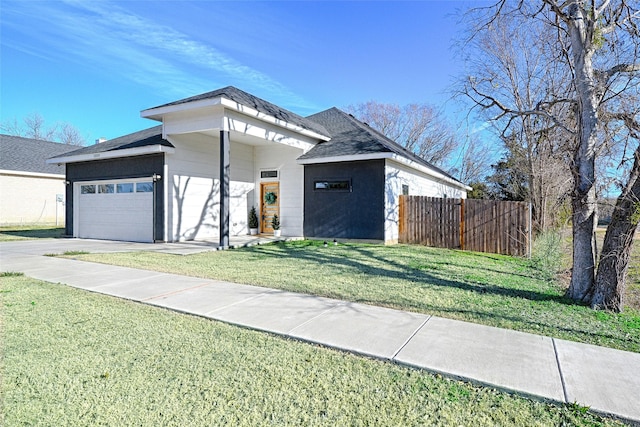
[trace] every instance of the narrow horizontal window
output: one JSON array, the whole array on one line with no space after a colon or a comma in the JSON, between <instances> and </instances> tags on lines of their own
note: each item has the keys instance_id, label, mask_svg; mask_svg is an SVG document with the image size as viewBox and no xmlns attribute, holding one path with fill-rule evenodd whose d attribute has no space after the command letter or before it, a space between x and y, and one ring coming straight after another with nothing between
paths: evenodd
<instances>
[{"instance_id":1,"label":"narrow horizontal window","mask_svg":"<svg viewBox=\"0 0 640 427\"><path fill-rule=\"evenodd\" d=\"M153 183L151 182L138 182L140 183L136 183L136 192L140 193L141 192L153 192Z\"/></svg>"},{"instance_id":2,"label":"narrow horizontal window","mask_svg":"<svg viewBox=\"0 0 640 427\"><path fill-rule=\"evenodd\" d=\"M278 176L278 171L276 170L269 170L267 171L261 171L261 178L277 178Z\"/></svg>"},{"instance_id":3,"label":"narrow horizontal window","mask_svg":"<svg viewBox=\"0 0 640 427\"><path fill-rule=\"evenodd\" d=\"M94 185L82 185L81 188L81 194L95 194L96 192L96 186Z\"/></svg>"},{"instance_id":4,"label":"narrow horizontal window","mask_svg":"<svg viewBox=\"0 0 640 427\"><path fill-rule=\"evenodd\" d=\"M132 193L134 188L133 185L133 183L123 183L121 184L117 184L117 193Z\"/></svg>"},{"instance_id":5,"label":"narrow horizontal window","mask_svg":"<svg viewBox=\"0 0 640 427\"><path fill-rule=\"evenodd\" d=\"M114 193L114 184L100 184L102 185L98 185L98 193Z\"/></svg>"},{"instance_id":6,"label":"narrow horizontal window","mask_svg":"<svg viewBox=\"0 0 640 427\"><path fill-rule=\"evenodd\" d=\"M314 183L314 190L319 191L338 191L347 192L351 191L351 180L315 180Z\"/></svg>"}]
</instances>

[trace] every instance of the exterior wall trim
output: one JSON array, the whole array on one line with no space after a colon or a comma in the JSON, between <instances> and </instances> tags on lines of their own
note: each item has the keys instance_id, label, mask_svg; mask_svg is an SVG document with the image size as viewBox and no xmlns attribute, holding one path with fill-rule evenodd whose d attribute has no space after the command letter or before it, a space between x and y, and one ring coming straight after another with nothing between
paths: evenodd
<instances>
[{"instance_id":1,"label":"exterior wall trim","mask_svg":"<svg viewBox=\"0 0 640 427\"><path fill-rule=\"evenodd\" d=\"M127 149L117 150L99 153L86 154L74 156L62 157L50 159L46 161L49 164L61 164L82 162L96 160L111 159L138 156L148 154L166 153L171 154L175 153L175 148L161 145L153 145L149 146Z\"/></svg>"},{"instance_id":2,"label":"exterior wall trim","mask_svg":"<svg viewBox=\"0 0 640 427\"><path fill-rule=\"evenodd\" d=\"M337 156L317 158L307 159L298 159L297 162L302 165L321 164L327 163L350 162L363 160L367 160L382 159L391 158L391 153L374 153L372 154L349 155L345 156Z\"/></svg>"},{"instance_id":3,"label":"exterior wall trim","mask_svg":"<svg viewBox=\"0 0 640 427\"><path fill-rule=\"evenodd\" d=\"M0 175L7 175L20 176L40 178L49 178L65 180L65 174L54 174L46 173L30 172L24 171L6 170L0 169Z\"/></svg>"},{"instance_id":4,"label":"exterior wall trim","mask_svg":"<svg viewBox=\"0 0 640 427\"><path fill-rule=\"evenodd\" d=\"M404 157L400 156L394 153L389 159L417 170L430 176L434 178L439 181L443 182L466 191L471 191L472 188L456 180L452 179L448 177L443 174L426 167Z\"/></svg>"}]
</instances>

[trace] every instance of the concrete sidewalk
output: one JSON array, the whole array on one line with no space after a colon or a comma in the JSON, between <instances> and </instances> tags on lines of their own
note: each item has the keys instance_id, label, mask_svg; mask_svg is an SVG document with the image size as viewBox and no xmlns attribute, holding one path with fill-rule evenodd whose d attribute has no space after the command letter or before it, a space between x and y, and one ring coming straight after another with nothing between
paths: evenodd
<instances>
[{"instance_id":1,"label":"concrete sidewalk","mask_svg":"<svg viewBox=\"0 0 640 427\"><path fill-rule=\"evenodd\" d=\"M96 252L142 250L148 249L172 252L172 245L135 244L71 239L10 242L0 243L0 271L16 271L41 280L63 283L71 286L209 318L403 364L517 393L558 402L577 403L598 412L610 414L640 425L640 354L485 326L426 315L246 285L42 256L46 254L77 250ZM197 245L181 244L174 247L176 253L199 252L208 248Z\"/></svg>"}]
</instances>

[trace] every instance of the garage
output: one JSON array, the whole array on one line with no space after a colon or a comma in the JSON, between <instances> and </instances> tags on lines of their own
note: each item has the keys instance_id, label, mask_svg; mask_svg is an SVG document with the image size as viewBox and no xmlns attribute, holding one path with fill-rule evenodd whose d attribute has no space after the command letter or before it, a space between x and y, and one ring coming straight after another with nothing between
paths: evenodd
<instances>
[{"instance_id":1,"label":"garage","mask_svg":"<svg viewBox=\"0 0 640 427\"><path fill-rule=\"evenodd\" d=\"M152 178L131 180L107 180L88 182L76 182L74 190L75 194L75 212L74 237L86 238L143 242L154 242L153 217L154 184Z\"/></svg>"}]
</instances>

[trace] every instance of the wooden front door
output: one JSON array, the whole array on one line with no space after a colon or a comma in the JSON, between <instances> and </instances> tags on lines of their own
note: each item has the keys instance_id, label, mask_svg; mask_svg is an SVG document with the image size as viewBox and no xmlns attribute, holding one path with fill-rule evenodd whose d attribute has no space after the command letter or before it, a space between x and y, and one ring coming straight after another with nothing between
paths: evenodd
<instances>
[{"instance_id":1,"label":"wooden front door","mask_svg":"<svg viewBox=\"0 0 640 427\"><path fill-rule=\"evenodd\" d=\"M261 183L261 228L262 232L273 233L272 220L275 213L280 217L279 207L280 201L279 186L279 182L270 182L266 183Z\"/></svg>"}]
</instances>

